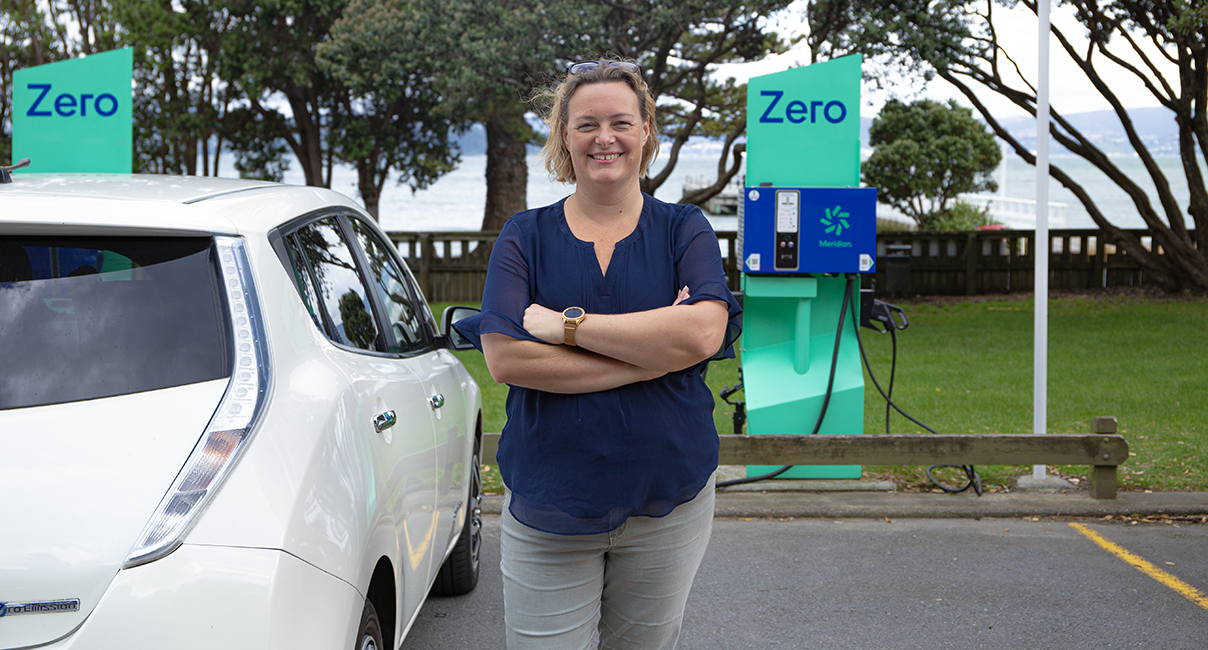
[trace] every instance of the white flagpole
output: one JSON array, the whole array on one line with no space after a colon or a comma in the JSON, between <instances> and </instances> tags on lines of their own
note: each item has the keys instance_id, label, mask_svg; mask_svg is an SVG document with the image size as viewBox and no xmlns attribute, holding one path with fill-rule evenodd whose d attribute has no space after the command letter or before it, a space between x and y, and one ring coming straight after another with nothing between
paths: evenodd
<instances>
[{"instance_id":1,"label":"white flagpole","mask_svg":"<svg viewBox=\"0 0 1208 650\"><path fill-rule=\"evenodd\" d=\"M1037 98L1036 225L1033 251L1035 262L1034 285L1034 413L1033 424L1034 434L1045 434L1047 430L1047 356L1048 334L1048 285L1050 245L1048 224L1049 218L1048 188L1049 166L1049 58L1050 0L1038 0L1039 31L1038 36L1038 77ZM1046 466L1033 465L1033 478L1040 481L1046 477Z\"/></svg>"}]
</instances>

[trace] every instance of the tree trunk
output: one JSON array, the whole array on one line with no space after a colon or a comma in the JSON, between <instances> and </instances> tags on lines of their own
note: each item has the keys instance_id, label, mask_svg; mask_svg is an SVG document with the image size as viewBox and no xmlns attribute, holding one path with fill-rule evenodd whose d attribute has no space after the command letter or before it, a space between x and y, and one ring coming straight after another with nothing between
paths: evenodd
<instances>
[{"instance_id":1,"label":"tree trunk","mask_svg":"<svg viewBox=\"0 0 1208 650\"><path fill-rule=\"evenodd\" d=\"M356 166L358 178L358 188L366 210L376 222L380 223L379 210L381 191L382 187L378 182L375 170L376 155L371 158L365 158L357 161Z\"/></svg>"},{"instance_id":2,"label":"tree trunk","mask_svg":"<svg viewBox=\"0 0 1208 650\"><path fill-rule=\"evenodd\" d=\"M297 139L286 137L303 171L306 186L329 187L323 178L324 162L324 154L322 144L321 126L311 113L310 108L315 102L307 100L314 99L308 96L308 89L290 83L284 91L293 114ZM286 130L285 135L291 135Z\"/></svg>"},{"instance_id":3,"label":"tree trunk","mask_svg":"<svg viewBox=\"0 0 1208 650\"><path fill-rule=\"evenodd\" d=\"M499 231L510 216L527 208L527 187L528 177L526 137L529 127L521 114L504 115L498 114L485 123L487 142L486 180L487 192L482 231Z\"/></svg>"},{"instance_id":4,"label":"tree trunk","mask_svg":"<svg viewBox=\"0 0 1208 650\"><path fill-rule=\"evenodd\" d=\"M1050 134L1058 144L1074 152L1100 170L1117 186L1132 198L1153 239L1153 250L1146 248L1138 236L1109 222L1086 190L1059 167L1050 163L1049 175L1074 194L1083 205L1096 225L1104 230L1107 241L1124 249L1148 275L1147 281L1168 292L1191 291L1197 293L1208 293L1208 259L1184 229L1182 237L1164 223L1151 205L1145 192L1068 122L1062 121L1059 129L1056 121L1050 125ZM941 70L938 75L949 82L965 95L995 133L1029 164L1036 165L1036 156L1008 132L970 88L949 71ZM1157 187L1167 218L1173 213L1177 224L1179 210L1161 173L1151 171L1151 177ZM1130 133L1135 148L1150 168L1152 162L1147 150L1134 133ZM1121 119L1126 132L1132 132L1131 124L1124 114ZM1185 146L1187 138L1181 133L1181 147ZM1160 247L1164 254L1157 254Z\"/></svg>"}]
</instances>

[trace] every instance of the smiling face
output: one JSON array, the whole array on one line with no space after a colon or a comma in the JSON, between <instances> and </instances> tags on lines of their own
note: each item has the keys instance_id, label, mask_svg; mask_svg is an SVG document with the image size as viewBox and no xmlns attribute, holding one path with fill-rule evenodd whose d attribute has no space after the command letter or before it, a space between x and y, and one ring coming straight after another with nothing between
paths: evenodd
<instances>
[{"instance_id":1,"label":"smiling face","mask_svg":"<svg viewBox=\"0 0 1208 650\"><path fill-rule=\"evenodd\" d=\"M586 85L577 89L567 104L568 114L563 137L578 183L592 183L603 186L638 182L640 172L643 146L650 135L649 125L641 119L637 96L627 84L618 81Z\"/></svg>"}]
</instances>

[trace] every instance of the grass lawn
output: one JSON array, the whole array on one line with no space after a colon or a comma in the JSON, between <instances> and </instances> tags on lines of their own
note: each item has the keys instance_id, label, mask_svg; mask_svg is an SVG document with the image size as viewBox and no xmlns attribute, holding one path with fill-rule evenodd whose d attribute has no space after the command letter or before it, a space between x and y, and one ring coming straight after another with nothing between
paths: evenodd
<instances>
[{"instance_id":1,"label":"grass lawn","mask_svg":"<svg viewBox=\"0 0 1208 650\"><path fill-rule=\"evenodd\" d=\"M1054 298L1049 304L1048 431L1054 433L1084 433L1095 415L1115 415L1133 456L1119 474L1123 489L1208 490L1208 352L1200 340L1208 330L1208 299L1149 299L1135 295L1105 297L1075 296ZM893 400L904 410L940 433L1030 433L1033 415L1033 300L1025 299L899 301L911 323L900 333ZM484 430L500 432L505 420L503 409L507 388L491 381L480 353L458 353L484 391ZM890 370L891 336L864 329L860 333L878 381L886 388ZM864 475L894 479L903 490L931 488L923 467L867 466ZM885 433L885 403L866 374L865 434ZM712 362L707 379L714 394L737 383L738 361ZM987 489L1003 489L1009 477L1030 473L1030 467L995 467L978 467ZM715 421L721 433L733 433L732 408L716 397ZM890 420L891 433L926 433L895 412ZM1051 472L1070 478L1085 478L1087 467L1050 467ZM740 391L730 399L744 399Z\"/></svg>"}]
</instances>

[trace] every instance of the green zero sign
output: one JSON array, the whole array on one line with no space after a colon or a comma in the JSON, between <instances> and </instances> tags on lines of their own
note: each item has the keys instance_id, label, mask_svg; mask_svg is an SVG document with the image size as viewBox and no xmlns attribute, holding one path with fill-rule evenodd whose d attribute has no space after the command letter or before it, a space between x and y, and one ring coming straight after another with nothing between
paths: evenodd
<instances>
[{"instance_id":1,"label":"green zero sign","mask_svg":"<svg viewBox=\"0 0 1208 650\"><path fill-rule=\"evenodd\" d=\"M747 135L747 186L771 185L805 187L839 187L858 186L860 181L860 91L862 56L854 55L753 78L748 82Z\"/></svg>"},{"instance_id":2,"label":"green zero sign","mask_svg":"<svg viewBox=\"0 0 1208 650\"><path fill-rule=\"evenodd\" d=\"M13 161L28 157L32 164L23 172L97 172L130 173L132 169L132 50L128 48L16 71L13 76Z\"/></svg>"}]
</instances>

